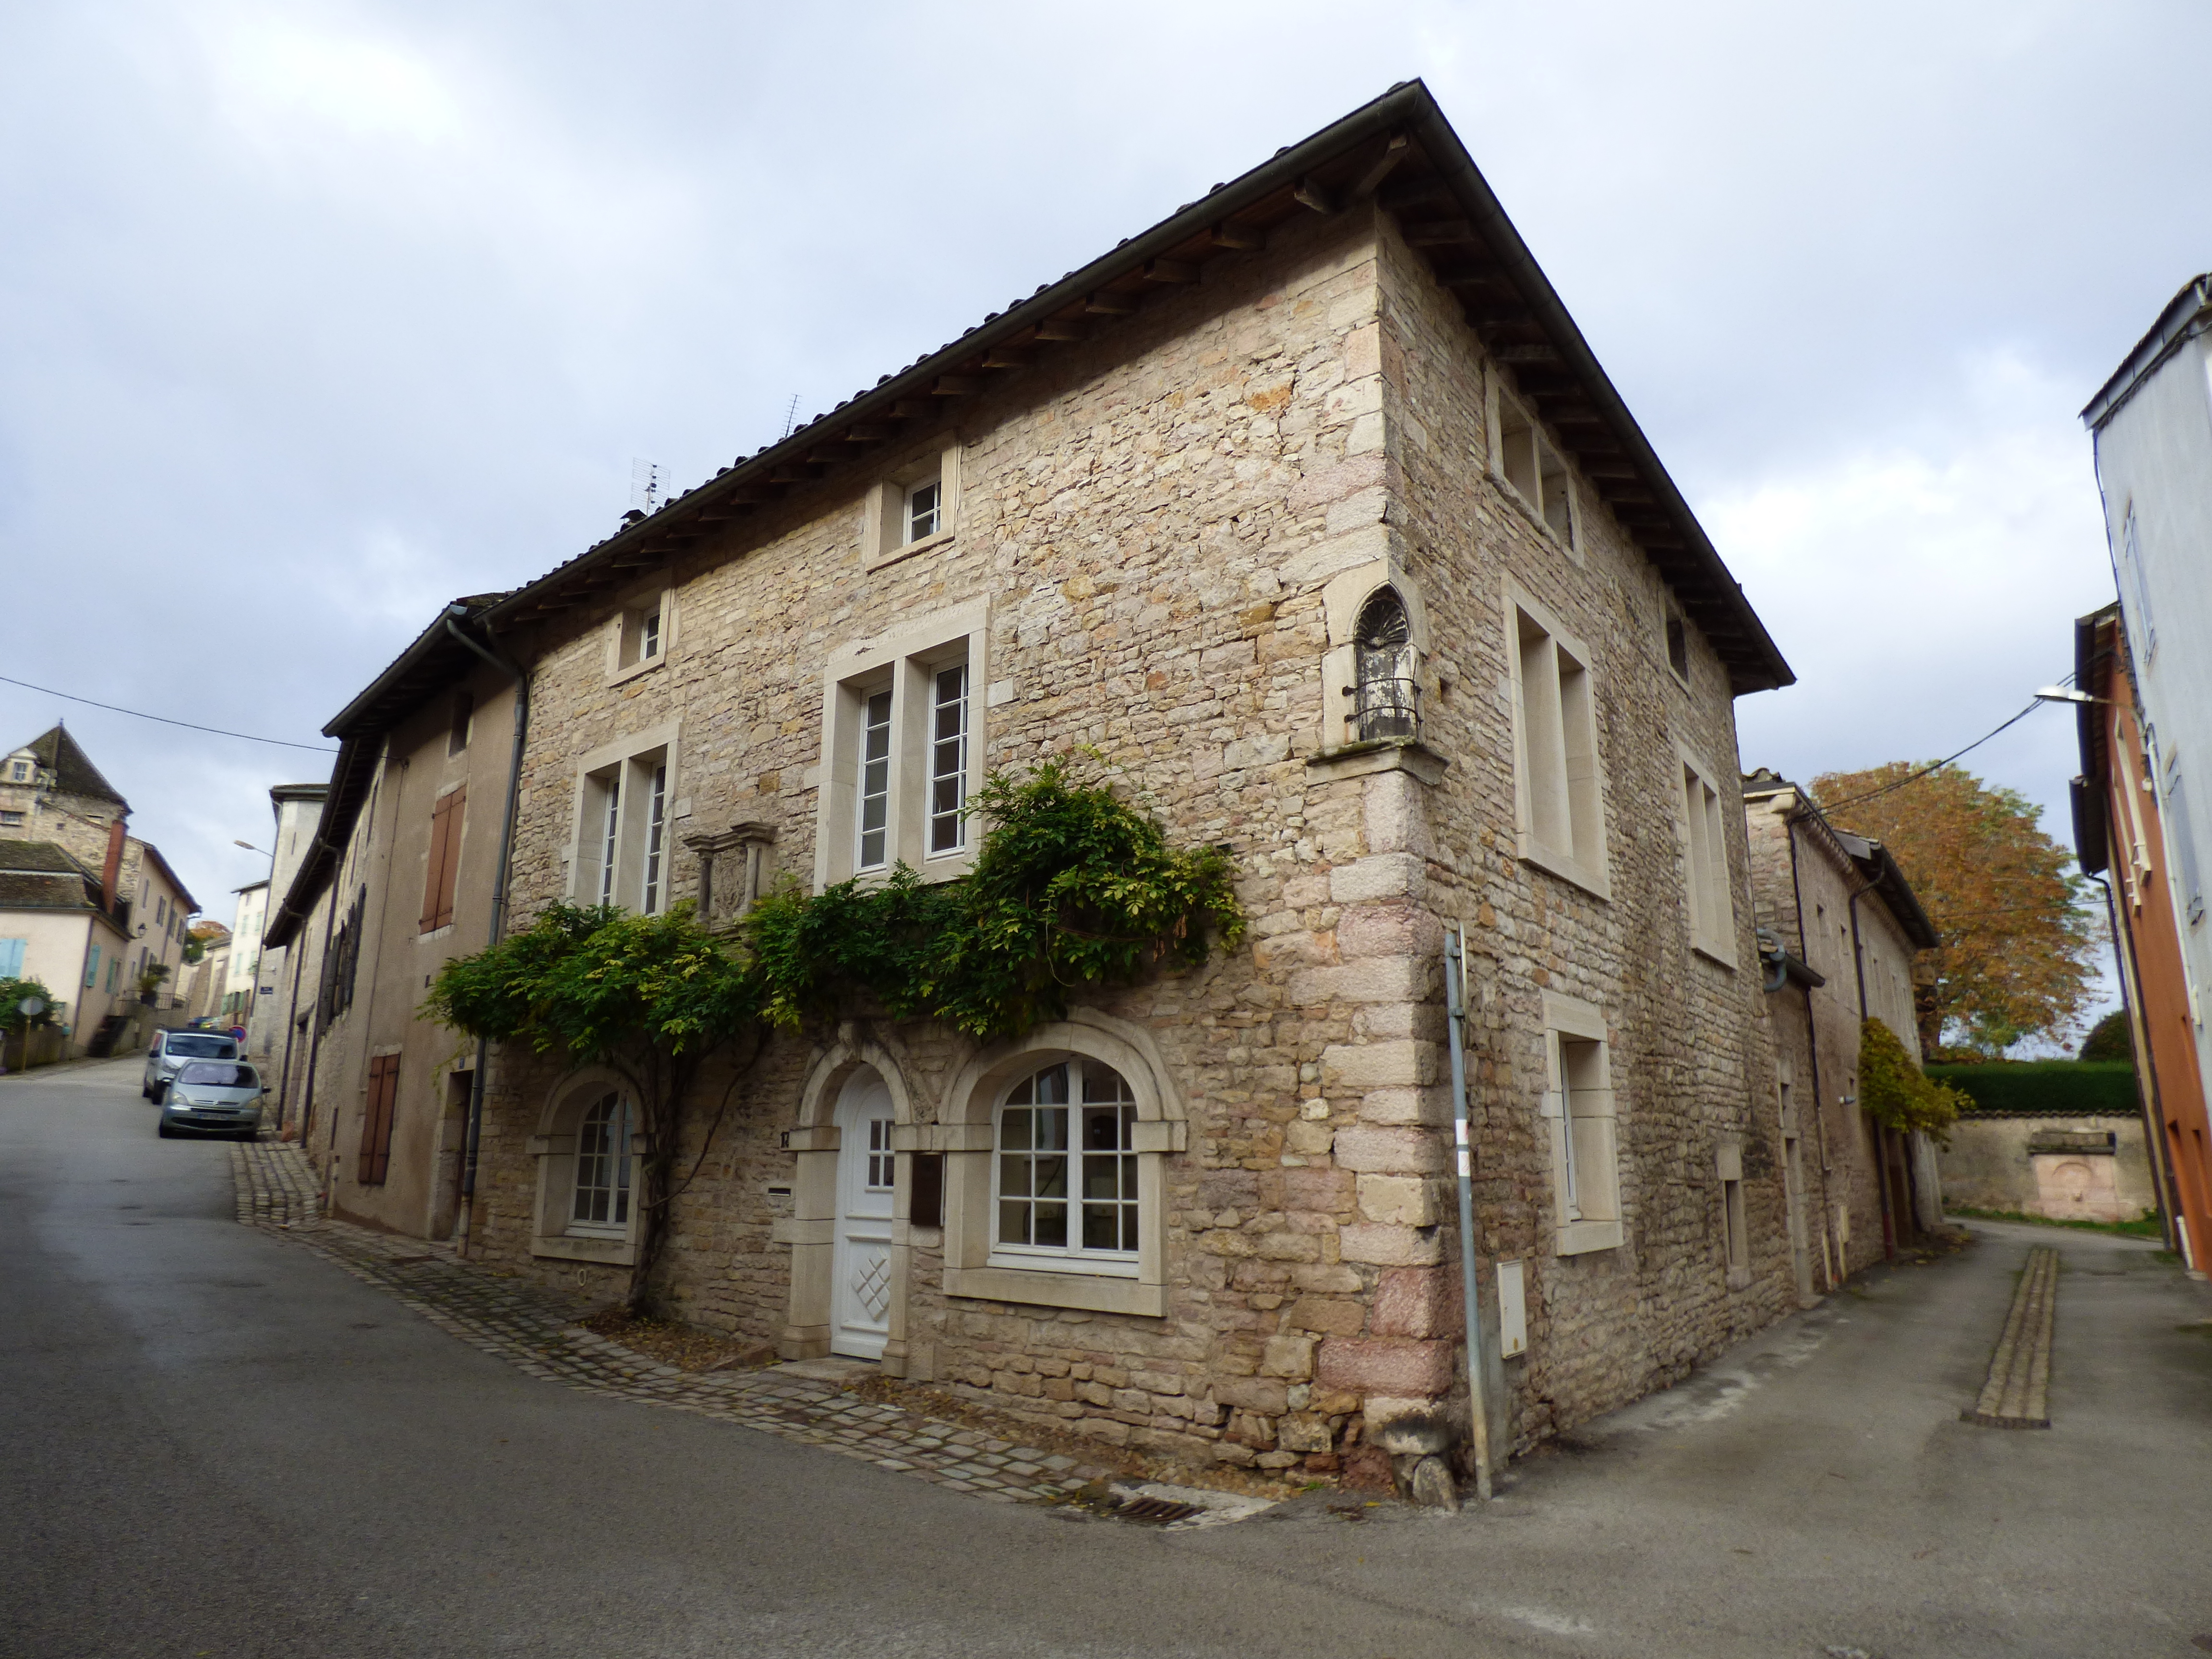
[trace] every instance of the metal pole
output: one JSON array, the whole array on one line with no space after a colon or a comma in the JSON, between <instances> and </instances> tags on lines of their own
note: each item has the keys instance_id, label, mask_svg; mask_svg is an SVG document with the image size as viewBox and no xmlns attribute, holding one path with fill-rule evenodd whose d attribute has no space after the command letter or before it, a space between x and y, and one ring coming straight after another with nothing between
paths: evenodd
<instances>
[{"instance_id":1,"label":"metal pole","mask_svg":"<svg viewBox=\"0 0 2212 1659\"><path fill-rule=\"evenodd\" d=\"M1470 1414L1478 1497L1486 1503L1492 1498L1489 1415L1486 1399L1472 1187L1472 1146L1464 1056L1465 981L1461 929L1453 927L1445 930L1445 983L1456 1159L1459 1228Z\"/></svg>"}]
</instances>

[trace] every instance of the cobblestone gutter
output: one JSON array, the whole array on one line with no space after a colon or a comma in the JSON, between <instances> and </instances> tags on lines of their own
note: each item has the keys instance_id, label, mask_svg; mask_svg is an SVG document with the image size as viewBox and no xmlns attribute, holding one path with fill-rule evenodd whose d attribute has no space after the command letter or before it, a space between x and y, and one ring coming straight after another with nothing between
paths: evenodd
<instances>
[{"instance_id":1,"label":"cobblestone gutter","mask_svg":"<svg viewBox=\"0 0 2212 1659\"><path fill-rule=\"evenodd\" d=\"M386 1290L438 1327L537 1377L593 1393L726 1420L994 1501L1061 1500L1109 1476L1104 1469L990 1436L984 1431L856 1397L836 1383L775 1370L694 1374L664 1365L576 1326L593 1304L542 1286L501 1278L453 1257L441 1247L382 1235L320 1216L313 1173L295 1146L258 1141L233 1147L238 1220L271 1231L320 1254L357 1278ZM1266 1504L1218 1494L1180 1494L1221 1503L1199 1521L1240 1518Z\"/></svg>"}]
</instances>

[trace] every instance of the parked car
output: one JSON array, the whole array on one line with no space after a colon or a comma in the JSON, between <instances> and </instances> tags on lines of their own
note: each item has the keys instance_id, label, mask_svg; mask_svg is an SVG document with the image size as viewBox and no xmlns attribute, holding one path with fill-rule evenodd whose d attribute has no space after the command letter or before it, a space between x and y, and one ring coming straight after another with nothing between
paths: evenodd
<instances>
[{"instance_id":1,"label":"parked car","mask_svg":"<svg viewBox=\"0 0 2212 1659\"><path fill-rule=\"evenodd\" d=\"M228 1035L207 1032L164 1030L156 1032L149 1047L142 1086L143 1097L161 1103L180 1066L193 1060L237 1060L242 1057L238 1040Z\"/></svg>"},{"instance_id":2,"label":"parked car","mask_svg":"<svg viewBox=\"0 0 2212 1659\"><path fill-rule=\"evenodd\" d=\"M190 1060L180 1065L167 1090L156 1132L161 1138L171 1138L184 1131L221 1133L251 1140L258 1132L264 1090L255 1066L238 1060Z\"/></svg>"}]
</instances>

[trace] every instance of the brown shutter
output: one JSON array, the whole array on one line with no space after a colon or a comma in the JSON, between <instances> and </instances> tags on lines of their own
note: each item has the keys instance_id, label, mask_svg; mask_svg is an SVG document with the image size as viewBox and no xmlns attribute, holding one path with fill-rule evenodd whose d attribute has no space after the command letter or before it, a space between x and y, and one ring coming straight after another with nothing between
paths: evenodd
<instances>
[{"instance_id":1,"label":"brown shutter","mask_svg":"<svg viewBox=\"0 0 2212 1659\"><path fill-rule=\"evenodd\" d=\"M455 797L450 795L439 798L434 807L428 850L426 861L426 886L419 930L427 933L443 924L438 919L445 865L450 848L452 819L449 809Z\"/></svg>"},{"instance_id":2,"label":"brown shutter","mask_svg":"<svg viewBox=\"0 0 2212 1659\"><path fill-rule=\"evenodd\" d=\"M443 859L439 878L437 920L433 926L443 927L453 923L465 817L465 786L460 786L446 797L446 829Z\"/></svg>"},{"instance_id":3,"label":"brown shutter","mask_svg":"<svg viewBox=\"0 0 2212 1659\"><path fill-rule=\"evenodd\" d=\"M383 1184L388 1165L400 1055L395 1054L372 1057L369 1064L368 1092L356 1178L359 1185Z\"/></svg>"}]
</instances>

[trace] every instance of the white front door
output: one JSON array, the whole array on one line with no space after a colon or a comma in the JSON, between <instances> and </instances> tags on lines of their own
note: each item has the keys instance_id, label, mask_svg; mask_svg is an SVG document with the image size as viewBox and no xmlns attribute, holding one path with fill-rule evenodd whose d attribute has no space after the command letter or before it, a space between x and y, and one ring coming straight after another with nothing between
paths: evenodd
<instances>
[{"instance_id":1,"label":"white front door","mask_svg":"<svg viewBox=\"0 0 2212 1659\"><path fill-rule=\"evenodd\" d=\"M894 1110L886 1085L874 1072L864 1069L847 1081L836 1109L835 1121L840 1131L836 1224L833 1263L834 1296L832 1348L836 1353L872 1359L880 1358L888 1336L891 1284L890 1243L893 1212L895 1156L890 1146Z\"/></svg>"}]
</instances>

